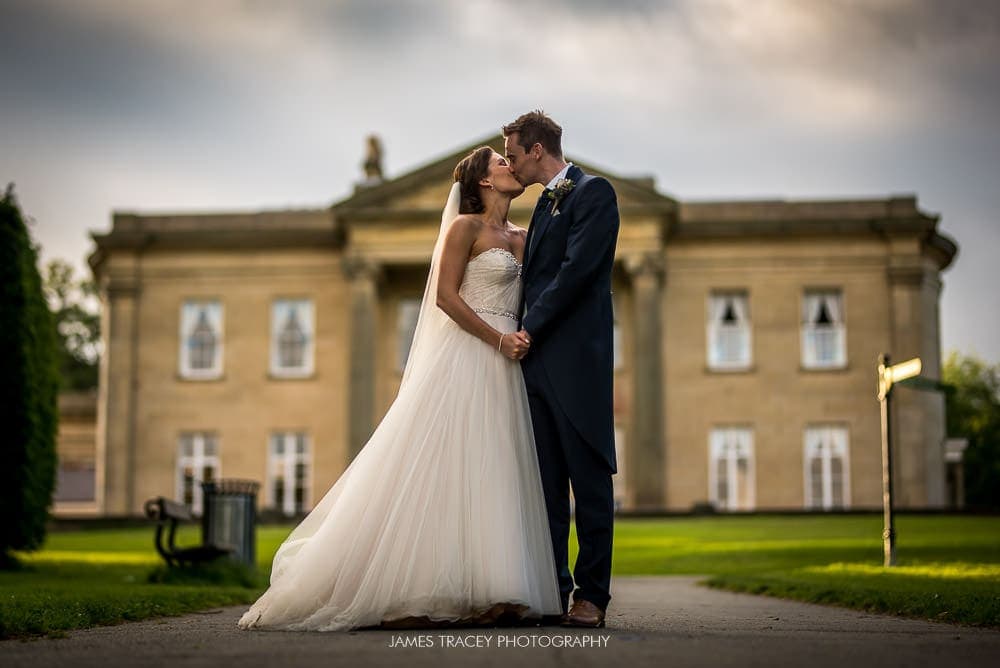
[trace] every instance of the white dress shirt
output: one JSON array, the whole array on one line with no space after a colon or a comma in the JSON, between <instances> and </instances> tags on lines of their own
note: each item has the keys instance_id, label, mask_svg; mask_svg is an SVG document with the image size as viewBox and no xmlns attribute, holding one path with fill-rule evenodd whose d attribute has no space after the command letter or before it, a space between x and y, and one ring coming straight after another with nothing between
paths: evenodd
<instances>
[{"instance_id":1,"label":"white dress shirt","mask_svg":"<svg viewBox=\"0 0 1000 668\"><path fill-rule=\"evenodd\" d=\"M557 174L551 179L545 187L548 189L554 189L559 180L564 179L567 175L569 168L574 164L570 162Z\"/></svg>"}]
</instances>

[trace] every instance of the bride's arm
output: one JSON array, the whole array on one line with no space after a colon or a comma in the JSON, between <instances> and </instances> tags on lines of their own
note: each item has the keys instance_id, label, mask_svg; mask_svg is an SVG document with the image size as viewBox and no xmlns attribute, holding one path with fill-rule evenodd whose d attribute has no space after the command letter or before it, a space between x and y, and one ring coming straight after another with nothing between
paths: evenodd
<instances>
[{"instance_id":1,"label":"bride's arm","mask_svg":"<svg viewBox=\"0 0 1000 668\"><path fill-rule=\"evenodd\" d=\"M503 334L484 321L473 310L461 297L459 293L468 259L481 227L481 221L472 216L460 215L451 225L446 237L440 261L436 303L443 311L462 328L495 348L501 345L500 350L504 355L513 359L520 359L528 351L523 342L512 334Z\"/></svg>"}]
</instances>

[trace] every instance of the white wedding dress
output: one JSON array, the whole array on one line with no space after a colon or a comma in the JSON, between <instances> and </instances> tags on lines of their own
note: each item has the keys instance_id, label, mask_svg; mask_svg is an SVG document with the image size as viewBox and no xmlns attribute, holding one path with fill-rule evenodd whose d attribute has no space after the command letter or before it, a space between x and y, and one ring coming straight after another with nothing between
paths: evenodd
<instances>
[{"instance_id":1,"label":"white wedding dress","mask_svg":"<svg viewBox=\"0 0 1000 668\"><path fill-rule=\"evenodd\" d=\"M425 315L436 280L433 266L418 331L425 344L410 349L421 360L409 362L399 394L370 439L336 483L279 547L273 562L269 588L238 621L241 628L331 631L357 628L414 617L440 621L488 620L496 604L510 604L522 618L562 613L525 387L519 364L467 332L445 316L431 332L426 327L442 313ZM459 295L490 325L502 332L514 332L521 288L520 265L509 251L493 248L469 260Z\"/></svg>"}]
</instances>

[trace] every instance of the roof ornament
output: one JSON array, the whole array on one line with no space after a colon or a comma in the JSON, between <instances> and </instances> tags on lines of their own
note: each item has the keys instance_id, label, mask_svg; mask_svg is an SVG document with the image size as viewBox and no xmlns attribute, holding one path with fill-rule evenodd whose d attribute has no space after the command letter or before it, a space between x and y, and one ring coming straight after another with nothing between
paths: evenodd
<instances>
[{"instance_id":1,"label":"roof ornament","mask_svg":"<svg viewBox=\"0 0 1000 668\"><path fill-rule=\"evenodd\" d=\"M363 180L357 185L362 188L369 187L377 185L383 181L382 156L382 145L378 136L374 134L370 134L366 139L367 148L365 158L362 165L364 176Z\"/></svg>"}]
</instances>

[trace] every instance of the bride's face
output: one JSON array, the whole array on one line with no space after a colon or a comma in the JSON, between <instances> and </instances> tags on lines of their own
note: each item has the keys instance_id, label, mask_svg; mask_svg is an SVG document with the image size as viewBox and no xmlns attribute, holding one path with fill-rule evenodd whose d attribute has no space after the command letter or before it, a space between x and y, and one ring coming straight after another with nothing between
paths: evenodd
<instances>
[{"instance_id":1,"label":"bride's face","mask_svg":"<svg viewBox=\"0 0 1000 668\"><path fill-rule=\"evenodd\" d=\"M496 191L503 194L507 194L514 198L522 194L525 188L514 176L509 163L506 158L493 151L490 161L486 178L493 186Z\"/></svg>"}]
</instances>

